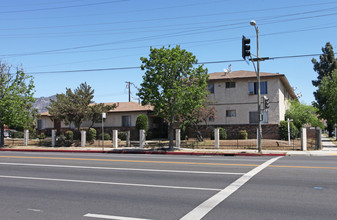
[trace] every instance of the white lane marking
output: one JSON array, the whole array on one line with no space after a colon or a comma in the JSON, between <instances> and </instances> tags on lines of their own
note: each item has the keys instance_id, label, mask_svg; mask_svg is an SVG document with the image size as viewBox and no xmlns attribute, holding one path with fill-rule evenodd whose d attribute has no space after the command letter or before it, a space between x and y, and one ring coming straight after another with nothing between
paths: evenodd
<instances>
[{"instance_id":1,"label":"white lane marking","mask_svg":"<svg viewBox=\"0 0 337 220\"><path fill-rule=\"evenodd\" d=\"M232 194L242 186L254 176L264 169L277 160L281 158L282 157L277 157L269 160L245 174L224 189L217 193L213 196L198 206L190 212L180 219L181 220L195 220L203 218L203 217L219 204Z\"/></svg>"},{"instance_id":2,"label":"white lane marking","mask_svg":"<svg viewBox=\"0 0 337 220\"><path fill-rule=\"evenodd\" d=\"M63 179L45 178L33 177L13 176L0 175L0 178L19 179L32 180L51 181L64 182L83 183L95 184L114 185L127 186L146 187L158 188L177 189L197 190L212 191L219 191L222 189L208 188L188 187L175 186L161 185L141 184L127 183L109 182L95 181L79 180Z\"/></svg>"},{"instance_id":3,"label":"white lane marking","mask_svg":"<svg viewBox=\"0 0 337 220\"><path fill-rule=\"evenodd\" d=\"M173 170L164 170L150 169L146 169L126 168L121 168L101 167L97 167L81 166L61 165L40 164L36 164L18 163L0 163L0 165L4 165L23 166L27 166L46 167L67 168L86 169L94 169L111 170L115 170L132 171L136 171L153 172L157 172L180 173L199 174L209 174L228 175L242 175L246 173L242 173L222 172L217 172L197 171L193 171Z\"/></svg>"},{"instance_id":4,"label":"white lane marking","mask_svg":"<svg viewBox=\"0 0 337 220\"><path fill-rule=\"evenodd\" d=\"M26 210L30 211L39 212L44 212L42 210L36 209L30 209L30 208Z\"/></svg>"},{"instance_id":5,"label":"white lane marking","mask_svg":"<svg viewBox=\"0 0 337 220\"><path fill-rule=\"evenodd\" d=\"M98 218L103 219L120 220L149 220L151 219L135 218L129 217L115 216L107 215L97 214L93 214L89 213L83 216L85 217Z\"/></svg>"}]
</instances>

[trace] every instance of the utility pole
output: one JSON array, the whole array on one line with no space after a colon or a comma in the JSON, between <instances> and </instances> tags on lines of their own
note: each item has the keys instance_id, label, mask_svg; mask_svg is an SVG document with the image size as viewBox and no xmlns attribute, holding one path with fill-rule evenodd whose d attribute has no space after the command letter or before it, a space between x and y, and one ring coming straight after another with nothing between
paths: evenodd
<instances>
[{"instance_id":1,"label":"utility pole","mask_svg":"<svg viewBox=\"0 0 337 220\"><path fill-rule=\"evenodd\" d=\"M124 82L127 83L128 92L129 98L129 102L131 102L131 82L129 81Z\"/></svg>"}]
</instances>

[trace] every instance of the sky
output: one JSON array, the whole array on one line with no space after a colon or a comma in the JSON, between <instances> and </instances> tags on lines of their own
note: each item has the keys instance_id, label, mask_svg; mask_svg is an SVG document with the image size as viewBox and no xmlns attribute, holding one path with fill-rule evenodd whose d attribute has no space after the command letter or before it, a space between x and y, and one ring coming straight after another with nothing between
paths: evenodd
<instances>
[{"instance_id":1,"label":"sky","mask_svg":"<svg viewBox=\"0 0 337 220\"><path fill-rule=\"evenodd\" d=\"M1 5L0 12L0 61L14 67L22 66L25 72L34 77L35 97L46 97L65 92L67 88L74 89L86 81L95 91L94 102L128 102L127 82L131 82L132 101L137 101L137 90L140 86L144 72L139 68L141 64L140 57L148 57L151 46L156 48L180 45L181 48L193 53L200 63L211 62L203 65L209 73L223 71L231 65L231 71L244 70L254 71L254 66L250 63L243 61L241 54L242 34L251 40L251 53L256 55L256 32L250 21L255 20L259 29L259 57L277 57L260 63L260 72L280 73L286 76L291 86L296 88L295 93L301 92L302 96L299 100L303 103L310 104L314 101L313 93L316 89L311 82L317 78L317 74L313 69L312 58L318 59L327 41L336 49L337 23L337 1L325 0L276 0L172 0L168 1L158 0L16 0L7 1L0 0ZM278 58L298 55L310 55L293 58Z\"/></svg>"}]
</instances>

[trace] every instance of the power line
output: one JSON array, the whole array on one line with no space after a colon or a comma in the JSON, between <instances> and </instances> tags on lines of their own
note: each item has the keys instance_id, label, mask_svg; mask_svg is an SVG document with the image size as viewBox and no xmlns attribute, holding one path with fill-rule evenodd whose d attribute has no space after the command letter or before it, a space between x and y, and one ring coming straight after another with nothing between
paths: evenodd
<instances>
[{"instance_id":1,"label":"power line","mask_svg":"<svg viewBox=\"0 0 337 220\"><path fill-rule=\"evenodd\" d=\"M61 9L74 8L83 7L99 5L108 4L119 2L128 1L126 0L115 0L113 1L108 1L95 3L87 4L83 4L67 6L52 7L46 8L31 9L21 10L5 11L1 11L0 13L3 14L7 14L27 12L45 11Z\"/></svg>"},{"instance_id":2,"label":"power line","mask_svg":"<svg viewBox=\"0 0 337 220\"><path fill-rule=\"evenodd\" d=\"M140 69L140 66L135 66L131 67L122 67L102 68L92 69L72 70L52 71L39 72L31 73L27 73L32 75L39 74L46 74L65 73L70 73L87 72L91 72L110 71L123 70ZM272 57L268 57L267 61L268 60L285 59L293 58L310 57L320 56L322 54L304 54L300 55L294 55L284 56ZM199 62L194 65L211 64L226 63L239 62L243 62L243 60L241 59L238 59L234 60L229 60L211 61Z\"/></svg>"}]
</instances>

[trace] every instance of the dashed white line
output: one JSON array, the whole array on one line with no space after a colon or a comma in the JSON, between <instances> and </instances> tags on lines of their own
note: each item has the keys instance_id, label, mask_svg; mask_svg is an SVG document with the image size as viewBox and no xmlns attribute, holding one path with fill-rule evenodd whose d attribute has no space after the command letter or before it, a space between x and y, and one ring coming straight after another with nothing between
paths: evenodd
<instances>
[{"instance_id":1,"label":"dashed white line","mask_svg":"<svg viewBox=\"0 0 337 220\"><path fill-rule=\"evenodd\" d=\"M183 220L197 220L202 218L214 208L232 194L242 186L254 176L264 169L277 160L282 157L277 157L269 160L245 174L224 189L219 192L198 206L190 212L180 219Z\"/></svg>"},{"instance_id":2,"label":"dashed white line","mask_svg":"<svg viewBox=\"0 0 337 220\"><path fill-rule=\"evenodd\" d=\"M150 220L152 219L136 218L129 217L115 216L110 215L94 214L89 213L85 215L84 216L84 217L97 218L103 219L118 220Z\"/></svg>"},{"instance_id":3,"label":"dashed white line","mask_svg":"<svg viewBox=\"0 0 337 220\"><path fill-rule=\"evenodd\" d=\"M196 171L176 170L168 170L150 169L146 169L128 168L124 168L104 167L97 167L81 166L61 165L40 164L17 163L10 163L2 162L0 165L24 166L26 166L45 167L64 168L85 169L91 169L112 170L116 170L131 171L152 172L158 172L163 173L161 172L174 173L178 173L199 174L206 174L227 175L243 175L244 173L223 172L216 172L200 171Z\"/></svg>"},{"instance_id":4,"label":"dashed white line","mask_svg":"<svg viewBox=\"0 0 337 220\"><path fill-rule=\"evenodd\" d=\"M208 188L188 187L175 186L161 185L141 184L128 183L110 182L95 181L81 180L64 179L44 178L32 177L14 176L10 176L0 175L0 178L19 179L31 180L48 181L66 182L79 183L97 184L110 185L130 186L143 187L161 188L174 189L179 189L192 190L215 191L219 191L222 189Z\"/></svg>"}]
</instances>

